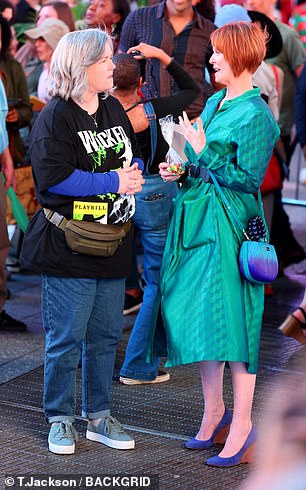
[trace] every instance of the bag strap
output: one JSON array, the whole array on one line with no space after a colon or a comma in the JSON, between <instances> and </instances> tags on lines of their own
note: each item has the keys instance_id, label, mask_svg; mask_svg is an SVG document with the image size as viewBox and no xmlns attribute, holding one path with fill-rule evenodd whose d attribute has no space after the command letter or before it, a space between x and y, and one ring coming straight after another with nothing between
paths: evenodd
<instances>
[{"instance_id":1,"label":"bag strap","mask_svg":"<svg viewBox=\"0 0 306 490\"><path fill-rule=\"evenodd\" d=\"M47 220L51 222L54 225L59 228L63 231L65 231L66 226L69 220L59 213L50 209L44 208L43 207L43 212Z\"/></svg>"},{"instance_id":2,"label":"bag strap","mask_svg":"<svg viewBox=\"0 0 306 490\"><path fill-rule=\"evenodd\" d=\"M147 101L144 105L144 109L146 116L149 121L150 126L151 146L151 153L149 158L147 162L147 169L151 166L153 159L155 155L157 144L157 130L156 115L152 104L151 101Z\"/></svg>"},{"instance_id":3,"label":"bag strap","mask_svg":"<svg viewBox=\"0 0 306 490\"><path fill-rule=\"evenodd\" d=\"M59 228L63 231L65 231L67 225L69 220L59 213L50 209L46 208L43 208L43 212L46 219L58 228ZM131 227L131 219L128 220L128 221L124 223L121 227L125 235L130 231ZM116 227L116 225L109 225L112 226ZM109 226L107 225L101 225L104 226Z\"/></svg>"},{"instance_id":4,"label":"bag strap","mask_svg":"<svg viewBox=\"0 0 306 490\"><path fill-rule=\"evenodd\" d=\"M222 189L213 173L209 170L208 171L210 176L214 184L216 189L219 194L227 212L229 216L233 216L232 217L248 241L250 239L245 230L239 218L235 212L232 208Z\"/></svg>"},{"instance_id":5,"label":"bag strap","mask_svg":"<svg viewBox=\"0 0 306 490\"><path fill-rule=\"evenodd\" d=\"M232 217L247 240L251 241L251 240L244 228L244 227L239 218L235 212L232 208L229 201L226 197L222 189L213 173L209 170L208 170L210 177L212 180L214 184L216 189L219 194L229 216L233 216ZM264 212L262 198L261 194L260 189L258 189L257 194L259 207L263 217L264 217ZM264 222L265 224L265 220L263 220Z\"/></svg>"}]
</instances>

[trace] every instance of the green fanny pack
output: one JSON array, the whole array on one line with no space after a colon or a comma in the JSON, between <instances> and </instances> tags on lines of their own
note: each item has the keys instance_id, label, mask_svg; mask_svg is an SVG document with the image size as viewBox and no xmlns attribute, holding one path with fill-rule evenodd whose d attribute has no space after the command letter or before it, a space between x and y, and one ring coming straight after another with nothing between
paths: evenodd
<instances>
[{"instance_id":1,"label":"green fanny pack","mask_svg":"<svg viewBox=\"0 0 306 490\"><path fill-rule=\"evenodd\" d=\"M131 229L131 220L121 225L113 225L103 224L95 222L75 220L73 219L69 220L60 214L49 209L43 208L44 215L52 224L59 228L64 232L67 245L73 252L83 254L97 256L108 257L112 256L121 244L124 238Z\"/></svg>"}]
</instances>

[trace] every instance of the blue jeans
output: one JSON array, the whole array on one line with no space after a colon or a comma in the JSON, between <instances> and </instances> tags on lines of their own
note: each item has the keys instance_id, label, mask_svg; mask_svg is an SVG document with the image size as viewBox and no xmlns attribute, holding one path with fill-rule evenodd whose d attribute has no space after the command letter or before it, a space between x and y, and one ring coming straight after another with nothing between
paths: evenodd
<instances>
[{"instance_id":1,"label":"blue jeans","mask_svg":"<svg viewBox=\"0 0 306 490\"><path fill-rule=\"evenodd\" d=\"M152 364L146 363L146 354L148 339L153 318L155 315L154 308L159 286L160 270L167 233L170 207L173 198L177 195L178 189L177 183L164 183L159 175L149 176L144 175L145 182L140 193L135 195L136 201L136 212L132 219L139 231L144 251L144 279L146 284L143 299L143 303L135 321L126 350L126 355L119 375L141 380L152 380L156 378L160 358L156 358ZM149 201L144 199L153 194L163 194L160 199Z\"/></svg>"},{"instance_id":2,"label":"blue jeans","mask_svg":"<svg viewBox=\"0 0 306 490\"><path fill-rule=\"evenodd\" d=\"M74 421L76 398L76 382L78 366L82 352L82 415L93 420L110 414L110 395L116 348L122 333L125 279L92 279L55 277L43 274L42 279L42 309L43 323L46 334L44 386L44 404L45 416L49 422L67 420Z\"/></svg>"}]
</instances>

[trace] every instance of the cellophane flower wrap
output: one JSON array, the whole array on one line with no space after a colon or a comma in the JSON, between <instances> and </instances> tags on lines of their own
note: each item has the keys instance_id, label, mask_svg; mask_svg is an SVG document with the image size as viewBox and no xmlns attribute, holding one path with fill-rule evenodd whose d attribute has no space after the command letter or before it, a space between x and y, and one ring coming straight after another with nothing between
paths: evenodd
<instances>
[{"instance_id":1,"label":"cellophane flower wrap","mask_svg":"<svg viewBox=\"0 0 306 490\"><path fill-rule=\"evenodd\" d=\"M173 146L173 142L175 133L180 133L179 126L174 122L172 114L167 116L159 120L159 122L163 136L165 140L169 145L169 149L166 155L165 160L168 164L167 171L171 173L179 175L183 174L185 170L185 166L184 162L187 158L183 158ZM180 146L184 147L185 141L183 143L183 146L181 142ZM181 153L182 149L181 147L180 152ZM182 136L181 134L178 136Z\"/></svg>"}]
</instances>

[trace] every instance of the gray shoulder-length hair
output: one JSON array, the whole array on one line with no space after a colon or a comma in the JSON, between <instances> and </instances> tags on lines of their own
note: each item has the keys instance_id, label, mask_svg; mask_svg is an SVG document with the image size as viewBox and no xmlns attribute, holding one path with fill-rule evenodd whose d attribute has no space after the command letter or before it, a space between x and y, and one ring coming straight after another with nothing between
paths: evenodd
<instances>
[{"instance_id":1,"label":"gray shoulder-length hair","mask_svg":"<svg viewBox=\"0 0 306 490\"><path fill-rule=\"evenodd\" d=\"M88 29L70 32L62 37L53 53L51 62L49 88L48 92L50 96L59 96L67 101L70 97L78 99L81 99L87 88L87 68L95 63L102 57L107 43L112 49L112 41L110 36L105 32L98 29Z\"/></svg>"}]
</instances>

